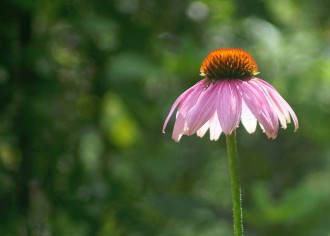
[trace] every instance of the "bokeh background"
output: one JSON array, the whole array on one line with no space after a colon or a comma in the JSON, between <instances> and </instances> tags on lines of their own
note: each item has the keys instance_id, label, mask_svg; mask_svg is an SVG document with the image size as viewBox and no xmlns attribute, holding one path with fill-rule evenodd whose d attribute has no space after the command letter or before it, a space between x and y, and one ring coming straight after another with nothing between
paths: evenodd
<instances>
[{"instance_id":1,"label":"bokeh background","mask_svg":"<svg viewBox=\"0 0 330 236\"><path fill-rule=\"evenodd\" d=\"M285 130L280 130L277 140L268 140L259 127L255 134L249 135L241 126L238 130L239 153L246 235L295 236L330 235L330 1L322 0L248 0L204 0L198 1L180 0L56 0L52 1L22 0L3 0L0 9L0 235L29 235L46 236L50 235L147 236L151 235L170 236L195 236L232 235L232 220L230 187L224 136L215 142L193 136L184 137L179 144L171 140L172 119L165 135L160 130L170 108L177 96L200 79L199 68L204 57L213 49L227 47L241 48L249 51L259 64L260 77L274 85L296 112L300 122L300 129L294 134L292 124Z\"/></svg>"}]
</instances>

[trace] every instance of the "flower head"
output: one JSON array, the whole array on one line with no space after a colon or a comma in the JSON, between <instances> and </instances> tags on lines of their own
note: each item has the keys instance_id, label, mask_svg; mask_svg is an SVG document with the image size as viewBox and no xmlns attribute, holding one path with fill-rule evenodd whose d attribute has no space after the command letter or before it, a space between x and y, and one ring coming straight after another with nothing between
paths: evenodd
<instances>
[{"instance_id":1,"label":"flower head","mask_svg":"<svg viewBox=\"0 0 330 236\"><path fill-rule=\"evenodd\" d=\"M279 124L284 130L291 121L290 116L291 116L296 130L299 128L298 120L294 112L287 102L280 95L272 85L254 76L259 73L257 64L248 52L238 49L233 49L220 49L212 51L203 62L200 69L203 79L180 95L174 103L165 121L163 128L164 132L170 118L177 107L176 120L172 136L175 141L179 141L183 135L191 135L195 133L202 138L209 129L211 140L218 140L222 132L226 135L231 134L238 126L241 121L247 132L252 133L256 131L257 122L269 138L276 138L278 132Z\"/></svg>"}]
</instances>

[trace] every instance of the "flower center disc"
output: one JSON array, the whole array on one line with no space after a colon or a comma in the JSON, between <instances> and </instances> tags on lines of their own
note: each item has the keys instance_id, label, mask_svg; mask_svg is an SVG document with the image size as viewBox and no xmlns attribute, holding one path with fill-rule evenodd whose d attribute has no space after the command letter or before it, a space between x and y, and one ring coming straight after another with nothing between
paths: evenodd
<instances>
[{"instance_id":1,"label":"flower center disc","mask_svg":"<svg viewBox=\"0 0 330 236\"><path fill-rule=\"evenodd\" d=\"M213 80L230 79L238 79L247 80L253 77L259 73L257 64L250 54L241 49L231 48L226 49L218 49L211 52L208 55L203 61L200 69L201 75L206 76L206 78Z\"/></svg>"}]
</instances>

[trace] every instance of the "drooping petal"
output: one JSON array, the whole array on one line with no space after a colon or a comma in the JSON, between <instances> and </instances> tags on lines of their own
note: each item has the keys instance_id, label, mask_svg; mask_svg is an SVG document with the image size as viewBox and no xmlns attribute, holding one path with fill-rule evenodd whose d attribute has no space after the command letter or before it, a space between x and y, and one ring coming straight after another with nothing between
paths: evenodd
<instances>
[{"instance_id":1,"label":"drooping petal","mask_svg":"<svg viewBox=\"0 0 330 236\"><path fill-rule=\"evenodd\" d=\"M289 112L285 109L282 108L284 107L280 105L276 99L274 101L272 93L271 95L269 89L269 88L259 81L260 79L255 78L255 80L263 90L268 97L269 99L272 103L275 111L276 111L278 118L280 121L282 128L286 129L287 125L287 122L290 123L290 116Z\"/></svg>"},{"instance_id":2,"label":"drooping petal","mask_svg":"<svg viewBox=\"0 0 330 236\"><path fill-rule=\"evenodd\" d=\"M246 105L244 101L242 103L242 110L241 121L243 125L247 131L250 134L255 132L257 125L257 120L255 116L254 116L250 110Z\"/></svg>"},{"instance_id":3,"label":"drooping petal","mask_svg":"<svg viewBox=\"0 0 330 236\"><path fill-rule=\"evenodd\" d=\"M252 79L241 84L241 89L244 102L249 109L263 127L267 136L270 138L276 138L278 130L278 119L276 114L269 100L263 91L258 84L254 83Z\"/></svg>"},{"instance_id":4,"label":"drooping petal","mask_svg":"<svg viewBox=\"0 0 330 236\"><path fill-rule=\"evenodd\" d=\"M187 114L186 118L188 129L188 130L187 134L190 135L194 133L202 127L206 122L210 120L215 110L215 100L217 92L217 88L215 85L211 84L200 94L200 96L196 104Z\"/></svg>"},{"instance_id":5,"label":"drooping petal","mask_svg":"<svg viewBox=\"0 0 330 236\"><path fill-rule=\"evenodd\" d=\"M183 99L184 101L186 97L190 95L190 93L195 89L194 88L196 85L187 90L178 97L172 106L168 115L164 123L163 127L162 132L165 133L165 130L170 118L171 118L172 115L174 111L179 104Z\"/></svg>"},{"instance_id":6,"label":"drooping petal","mask_svg":"<svg viewBox=\"0 0 330 236\"><path fill-rule=\"evenodd\" d=\"M210 121L210 126L209 124L210 128L209 127L210 135L210 140L214 140L214 141L218 140L222 132L218 118L217 112L215 112Z\"/></svg>"},{"instance_id":7,"label":"drooping petal","mask_svg":"<svg viewBox=\"0 0 330 236\"><path fill-rule=\"evenodd\" d=\"M195 87L194 91L181 102L178 108L178 112L182 114L185 118L186 117L188 112L196 106L196 104L200 97L202 93L208 86L209 82L203 81L203 83L198 83L198 86Z\"/></svg>"},{"instance_id":8,"label":"drooping petal","mask_svg":"<svg viewBox=\"0 0 330 236\"><path fill-rule=\"evenodd\" d=\"M210 124L209 120L208 122L207 122L196 132L197 136L202 138L205 134L209 128Z\"/></svg>"},{"instance_id":9,"label":"drooping petal","mask_svg":"<svg viewBox=\"0 0 330 236\"><path fill-rule=\"evenodd\" d=\"M204 86L205 82L204 80L201 80L183 93L178 97L172 106L168 115L164 123L163 127L162 132L165 133L165 129L174 111L179 104L184 101L193 94L198 97L199 96L198 92L202 90L201 87Z\"/></svg>"},{"instance_id":10,"label":"drooping petal","mask_svg":"<svg viewBox=\"0 0 330 236\"><path fill-rule=\"evenodd\" d=\"M217 82L219 91L217 97L217 113L220 124L222 130L226 135L231 134L234 129L238 126L240 120L242 108L242 97L239 92L238 88L240 81L229 81L225 80Z\"/></svg>"},{"instance_id":11,"label":"drooping petal","mask_svg":"<svg viewBox=\"0 0 330 236\"><path fill-rule=\"evenodd\" d=\"M286 129L286 124L284 126L282 123L283 121L281 121L281 117L283 117L282 119L286 119L285 120L285 123L290 123L291 122L290 118L290 114L293 120L295 128L295 132L299 127L299 125L297 117L295 113L291 107L283 98L277 91L274 87L265 81L261 80L262 79L255 78L258 84L265 89L268 93L268 95L276 107L282 127Z\"/></svg>"},{"instance_id":12,"label":"drooping petal","mask_svg":"<svg viewBox=\"0 0 330 236\"><path fill-rule=\"evenodd\" d=\"M176 116L176 121L174 125L172 136L172 140L173 138L176 142L180 142L179 141L184 133L184 131L186 128L186 123L184 117L180 114L178 112L177 118Z\"/></svg>"}]
</instances>

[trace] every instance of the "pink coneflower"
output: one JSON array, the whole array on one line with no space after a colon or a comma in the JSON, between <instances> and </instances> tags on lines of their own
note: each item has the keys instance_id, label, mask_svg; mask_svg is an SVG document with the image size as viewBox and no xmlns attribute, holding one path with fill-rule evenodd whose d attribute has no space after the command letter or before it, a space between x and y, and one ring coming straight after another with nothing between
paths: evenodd
<instances>
[{"instance_id":1,"label":"pink coneflower","mask_svg":"<svg viewBox=\"0 0 330 236\"><path fill-rule=\"evenodd\" d=\"M272 85L254 76L259 73L257 64L250 54L240 49L228 48L230 49L220 49L212 51L203 62L200 69L201 75L205 77L178 97L173 105L165 121L163 128L164 132L169 120L177 106L176 120L173 131L172 138L177 142L181 139L182 135L191 135L195 133L202 138L209 129L211 140L218 140L222 132L229 136L238 126L241 121L247 132L252 133L256 130L257 122L269 138L276 138L278 132L279 124L285 129L290 121L291 115L296 131L298 128L298 120L294 112L287 102L280 95Z\"/></svg>"}]
</instances>

